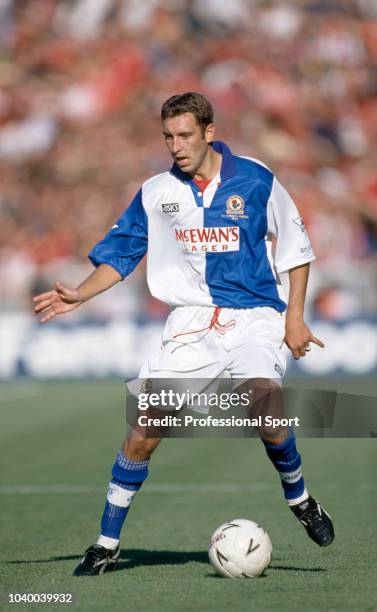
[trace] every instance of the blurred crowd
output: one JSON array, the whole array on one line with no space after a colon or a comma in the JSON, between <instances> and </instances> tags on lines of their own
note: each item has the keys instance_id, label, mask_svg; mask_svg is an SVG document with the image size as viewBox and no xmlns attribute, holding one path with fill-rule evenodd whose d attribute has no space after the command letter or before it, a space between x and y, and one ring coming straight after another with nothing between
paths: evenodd
<instances>
[{"instance_id":1,"label":"blurred crowd","mask_svg":"<svg viewBox=\"0 0 377 612\"><path fill-rule=\"evenodd\" d=\"M30 294L47 288L56 278L73 286L91 270L86 253L108 231L145 179L171 165L161 137L159 114L162 102L173 94L191 90L207 94L216 109L217 137L226 141L236 153L257 157L271 167L300 206L317 255L309 296L312 314L331 319L375 315L377 302L377 4L375 0L229 0L1 0L0 9L0 296L4 310L30 308ZM167 308L147 295L143 263L131 278L84 311L97 317L136 316L142 321L164 317Z\"/></svg>"}]
</instances>

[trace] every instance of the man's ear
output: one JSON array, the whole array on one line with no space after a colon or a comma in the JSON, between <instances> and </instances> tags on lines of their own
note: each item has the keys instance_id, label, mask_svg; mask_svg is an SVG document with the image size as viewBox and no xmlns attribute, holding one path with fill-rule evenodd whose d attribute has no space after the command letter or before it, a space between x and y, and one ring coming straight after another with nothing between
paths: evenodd
<instances>
[{"instance_id":1,"label":"man's ear","mask_svg":"<svg viewBox=\"0 0 377 612\"><path fill-rule=\"evenodd\" d=\"M215 127L213 123L210 123L205 129L204 135L207 143L211 143L214 139L215 133Z\"/></svg>"}]
</instances>

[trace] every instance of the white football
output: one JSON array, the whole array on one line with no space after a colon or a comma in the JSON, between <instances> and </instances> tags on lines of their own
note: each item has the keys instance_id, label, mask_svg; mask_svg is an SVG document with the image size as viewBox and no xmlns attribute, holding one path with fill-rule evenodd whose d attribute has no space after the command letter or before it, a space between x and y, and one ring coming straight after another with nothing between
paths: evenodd
<instances>
[{"instance_id":1,"label":"white football","mask_svg":"<svg viewBox=\"0 0 377 612\"><path fill-rule=\"evenodd\" d=\"M234 519L223 524L215 530L211 538L209 545L209 558L212 565L221 575L232 578L250 578L260 576L270 563L272 554L272 544L269 536L263 527L252 521L244 519Z\"/></svg>"}]
</instances>

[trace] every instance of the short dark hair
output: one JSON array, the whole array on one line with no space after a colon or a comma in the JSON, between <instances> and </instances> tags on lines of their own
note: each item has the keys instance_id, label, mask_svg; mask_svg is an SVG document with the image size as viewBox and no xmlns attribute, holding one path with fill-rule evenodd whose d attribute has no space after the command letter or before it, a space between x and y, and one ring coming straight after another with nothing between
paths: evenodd
<instances>
[{"instance_id":1,"label":"short dark hair","mask_svg":"<svg viewBox=\"0 0 377 612\"><path fill-rule=\"evenodd\" d=\"M186 93L175 95L166 100L162 106L161 113L161 120L163 121L168 118L173 117L187 113L192 113L203 132L207 126L213 122L213 109L210 103L204 95L194 92L186 92Z\"/></svg>"}]
</instances>

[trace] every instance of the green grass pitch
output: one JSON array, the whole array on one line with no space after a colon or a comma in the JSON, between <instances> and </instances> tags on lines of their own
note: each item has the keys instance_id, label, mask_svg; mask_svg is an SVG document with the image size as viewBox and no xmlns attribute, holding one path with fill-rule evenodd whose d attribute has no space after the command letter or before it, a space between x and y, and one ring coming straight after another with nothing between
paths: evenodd
<instances>
[{"instance_id":1,"label":"green grass pitch","mask_svg":"<svg viewBox=\"0 0 377 612\"><path fill-rule=\"evenodd\" d=\"M8 593L73 593L75 610L179 611L272 610L374 610L377 599L376 572L376 439L300 439L299 444L307 487L318 497L334 517L337 539L329 549L321 549L310 541L283 501L279 480L257 439L180 439L163 441L153 458L150 476L130 511L122 541L121 559L116 570L97 578L74 578L70 575L86 547L96 539L111 467L122 438L124 426L124 389L121 381L50 383L31 382L2 384L0 398L2 425L0 432L1 450L1 603L7 610ZM240 517L256 520L268 530L273 544L273 561L265 576L257 579L231 580L216 576L208 562L206 545L213 530L225 520ZM354 393L373 393L363 381L344 381L343 388ZM17 609L36 609L42 606L18 604Z\"/></svg>"}]
</instances>

